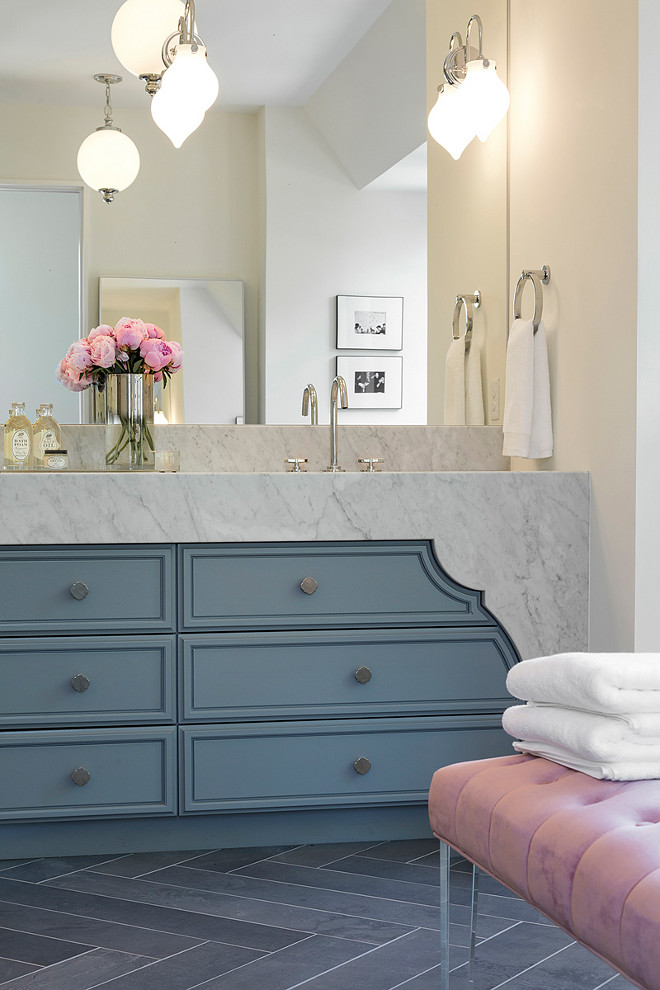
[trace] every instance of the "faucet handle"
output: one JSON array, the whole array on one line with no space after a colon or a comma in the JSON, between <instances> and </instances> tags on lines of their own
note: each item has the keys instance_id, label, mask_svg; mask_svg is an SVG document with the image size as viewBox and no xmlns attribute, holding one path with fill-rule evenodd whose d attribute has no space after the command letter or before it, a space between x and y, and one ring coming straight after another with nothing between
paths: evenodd
<instances>
[{"instance_id":1,"label":"faucet handle","mask_svg":"<svg viewBox=\"0 0 660 990\"><path fill-rule=\"evenodd\" d=\"M380 458L358 458L358 463L368 465L364 470L369 473L374 473L380 471L380 468L375 466L384 463L384 459Z\"/></svg>"},{"instance_id":2,"label":"faucet handle","mask_svg":"<svg viewBox=\"0 0 660 990\"><path fill-rule=\"evenodd\" d=\"M307 464L309 459L305 458L294 457L285 459L284 463L287 465L294 465L287 469L292 473L304 473L305 469L300 466L302 464Z\"/></svg>"}]
</instances>

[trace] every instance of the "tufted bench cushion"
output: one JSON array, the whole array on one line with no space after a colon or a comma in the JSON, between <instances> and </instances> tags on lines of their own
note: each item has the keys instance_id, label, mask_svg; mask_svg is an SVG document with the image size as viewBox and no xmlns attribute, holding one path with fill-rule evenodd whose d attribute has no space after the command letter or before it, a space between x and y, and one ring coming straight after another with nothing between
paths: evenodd
<instances>
[{"instance_id":1,"label":"tufted bench cushion","mask_svg":"<svg viewBox=\"0 0 660 990\"><path fill-rule=\"evenodd\" d=\"M429 817L434 834L511 889L644 990L660 990L660 780L608 781L593 778L536 756L516 755L451 765L435 772L429 794Z\"/></svg>"}]
</instances>

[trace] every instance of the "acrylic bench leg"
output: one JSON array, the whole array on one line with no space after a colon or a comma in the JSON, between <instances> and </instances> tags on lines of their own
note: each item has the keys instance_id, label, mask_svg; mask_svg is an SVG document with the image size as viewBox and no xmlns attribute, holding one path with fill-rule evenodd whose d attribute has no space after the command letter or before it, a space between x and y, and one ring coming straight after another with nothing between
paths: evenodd
<instances>
[{"instance_id":1,"label":"acrylic bench leg","mask_svg":"<svg viewBox=\"0 0 660 990\"><path fill-rule=\"evenodd\" d=\"M440 980L439 990L449 990L449 902L450 880L450 846L440 840L440 945L441 949Z\"/></svg>"},{"instance_id":2,"label":"acrylic bench leg","mask_svg":"<svg viewBox=\"0 0 660 990\"><path fill-rule=\"evenodd\" d=\"M470 926L470 941L468 971L468 982L474 983L474 964L476 941L476 930L478 899L478 871L476 865L473 865L472 876L472 890L471 903Z\"/></svg>"}]
</instances>

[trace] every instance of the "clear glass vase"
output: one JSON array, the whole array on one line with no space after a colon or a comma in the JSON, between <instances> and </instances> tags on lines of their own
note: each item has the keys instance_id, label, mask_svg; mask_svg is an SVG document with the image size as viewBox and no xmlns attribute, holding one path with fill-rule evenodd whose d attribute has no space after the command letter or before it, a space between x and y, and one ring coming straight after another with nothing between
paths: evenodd
<instances>
[{"instance_id":1,"label":"clear glass vase","mask_svg":"<svg viewBox=\"0 0 660 990\"><path fill-rule=\"evenodd\" d=\"M154 467L153 420L153 375L128 374L108 374L105 386L105 462L107 468L121 470L138 470Z\"/></svg>"}]
</instances>

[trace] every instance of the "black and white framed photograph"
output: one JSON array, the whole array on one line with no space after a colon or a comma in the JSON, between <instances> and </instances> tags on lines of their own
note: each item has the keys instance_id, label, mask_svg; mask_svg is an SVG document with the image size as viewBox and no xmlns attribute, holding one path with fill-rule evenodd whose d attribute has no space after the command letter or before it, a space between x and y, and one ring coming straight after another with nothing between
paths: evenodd
<instances>
[{"instance_id":1,"label":"black and white framed photograph","mask_svg":"<svg viewBox=\"0 0 660 990\"><path fill-rule=\"evenodd\" d=\"M359 356L337 356L337 374L345 379L347 386L349 408L374 408L393 409L402 407L402 375L403 357L384 356Z\"/></svg>"},{"instance_id":2,"label":"black and white framed photograph","mask_svg":"<svg viewBox=\"0 0 660 990\"><path fill-rule=\"evenodd\" d=\"M403 297L384 297L337 295L337 349L358 349L401 350L403 345Z\"/></svg>"}]
</instances>

